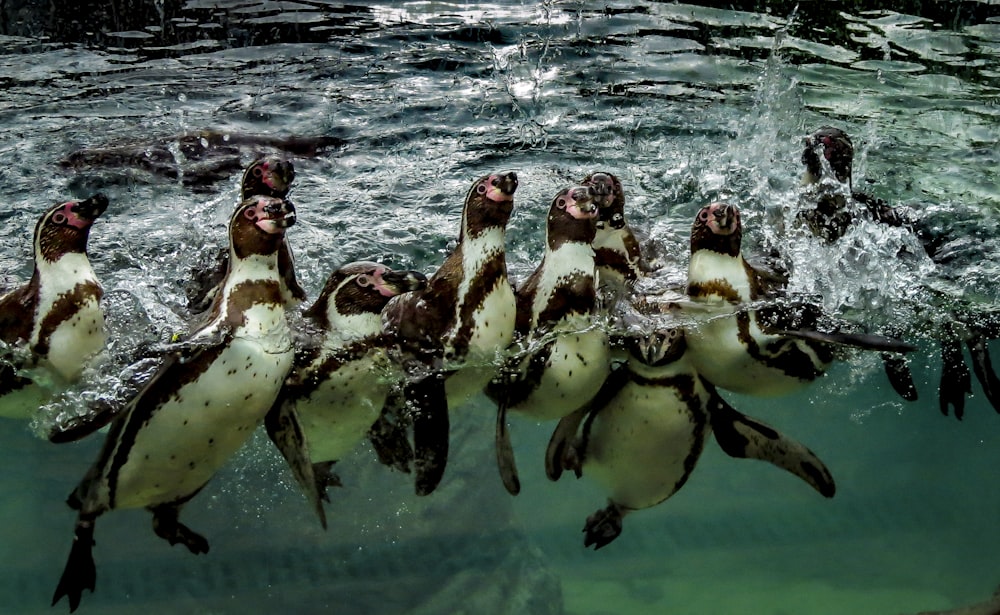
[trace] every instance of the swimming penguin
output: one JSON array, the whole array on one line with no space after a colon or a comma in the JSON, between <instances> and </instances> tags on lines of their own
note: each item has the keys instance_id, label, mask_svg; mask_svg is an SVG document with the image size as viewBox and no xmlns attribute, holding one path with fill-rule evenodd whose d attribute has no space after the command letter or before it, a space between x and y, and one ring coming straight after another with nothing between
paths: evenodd
<instances>
[{"instance_id":1,"label":"swimming penguin","mask_svg":"<svg viewBox=\"0 0 1000 615\"><path fill-rule=\"evenodd\" d=\"M555 481L566 468L597 481L609 494L608 506L586 518L584 545L600 549L621 534L623 517L633 511L651 507L665 501L684 486L696 466L706 442L712 432L725 452L733 457L765 460L801 478L826 498L835 494L835 482L824 464L809 449L769 427L736 411L698 374L687 359L685 339L681 328L627 336L624 343L628 359L613 371L591 403L561 420L546 451L546 473Z\"/></svg>"},{"instance_id":2,"label":"swimming penguin","mask_svg":"<svg viewBox=\"0 0 1000 615\"><path fill-rule=\"evenodd\" d=\"M625 199L623 185L616 176L605 172L599 172L587 176L581 181L581 185L588 186L594 190L599 213L593 245L601 294L613 298L622 295L641 277L648 268L643 260L639 242L627 222L625 216Z\"/></svg>"},{"instance_id":3,"label":"swimming penguin","mask_svg":"<svg viewBox=\"0 0 1000 615\"><path fill-rule=\"evenodd\" d=\"M785 394L804 386L823 374L834 358L837 345L887 352L909 352L913 347L882 336L836 332L826 334L817 329L821 315L810 305L785 306L777 303L754 308L742 307L763 297L761 277L745 262L741 252L742 227L739 210L734 206L714 202L699 211L692 226L687 296L701 306L718 307L719 314L687 329L687 342L691 361L698 373L718 387L739 393L768 396Z\"/></svg>"},{"instance_id":4,"label":"swimming penguin","mask_svg":"<svg viewBox=\"0 0 1000 615\"><path fill-rule=\"evenodd\" d=\"M267 197L252 197L235 209L229 224L230 249L229 266L220 297L209 320L168 357L160 369L114 421L96 461L66 502L78 512L72 549L53 598L53 604L67 596L71 612L77 608L84 589L94 590L96 574L92 553L95 519L111 509L145 508L153 514L153 531L172 544L182 543L194 554L208 552L208 540L179 522L180 508L200 491L222 465L242 446L270 409L293 362L294 353L277 266L278 252L286 229L295 222L295 209L289 201Z\"/></svg>"},{"instance_id":5,"label":"swimming penguin","mask_svg":"<svg viewBox=\"0 0 1000 615\"><path fill-rule=\"evenodd\" d=\"M258 159L249 165L244 172L241 181L241 201L256 196L264 196L282 199L287 197L295 177L294 166L291 161L272 156ZM214 264L205 269L198 269L193 272L192 280L186 289L189 310L193 313L201 313L208 309L212 302L216 298L227 269L228 251L224 249L219 251ZM286 237L279 251L279 268L287 297L291 306L306 299L306 293L296 279L294 268L294 260Z\"/></svg>"},{"instance_id":6,"label":"swimming penguin","mask_svg":"<svg viewBox=\"0 0 1000 615\"><path fill-rule=\"evenodd\" d=\"M393 341L383 333L381 311L392 297L424 288L428 279L417 271L394 271L382 264L362 261L343 266L330 275L316 302L304 313L308 328L299 335L305 345L296 352L295 363L266 421L269 434L286 458L311 500L315 481L321 498L327 486L340 484L330 472L331 466L363 440L380 413L393 380L398 377L389 359L387 348ZM312 476L298 468L300 439L304 439ZM295 431L286 434L286 427L296 424L288 416L292 411L296 414L301 437Z\"/></svg>"},{"instance_id":7,"label":"swimming penguin","mask_svg":"<svg viewBox=\"0 0 1000 615\"><path fill-rule=\"evenodd\" d=\"M69 154L59 162L64 169L83 171L98 168L121 173L134 169L146 172L153 176L179 182L197 192L209 192L216 183L227 180L242 168L245 160L273 156L286 157L291 156L311 158L344 144L344 139L330 135L313 137L260 135L214 130L199 130L158 139L129 143L110 144L106 146L82 148Z\"/></svg>"},{"instance_id":8,"label":"swimming penguin","mask_svg":"<svg viewBox=\"0 0 1000 615\"><path fill-rule=\"evenodd\" d=\"M940 246L943 242L938 230L929 228L910 210L900 207L891 207L884 201L862 192L853 190L852 175L854 149L850 137L838 128L824 126L806 138L802 158L805 168L802 183L812 188L831 175L844 190L815 190L815 207L801 211L798 217L813 234L830 243L840 239L859 218L867 218L876 223L906 228L919 240L928 256L937 264L941 263ZM1000 381L992 367L986 344L987 332L977 324L983 319L973 314L954 314L955 319L961 318L964 326L958 327L949 324L941 329L942 374L939 389L939 402L942 413L947 415L950 406L959 420L964 412L965 395L971 394L971 378L961 350L963 338L970 353L974 371L991 405L1000 413ZM916 400L918 395L906 361L897 355L887 355L883 358L887 375L893 387L905 400Z\"/></svg>"},{"instance_id":9,"label":"swimming penguin","mask_svg":"<svg viewBox=\"0 0 1000 615\"><path fill-rule=\"evenodd\" d=\"M34 383L24 370L41 370L54 387L76 381L90 360L104 348L106 334L100 300L104 292L88 259L87 246L91 226L108 208L108 199L101 193L84 200L61 203L50 208L39 218L34 230L34 269L29 282L0 296L0 339L5 344L0 362L0 417L29 418L48 399L51 387Z\"/></svg>"},{"instance_id":10,"label":"swimming penguin","mask_svg":"<svg viewBox=\"0 0 1000 615\"><path fill-rule=\"evenodd\" d=\"M545 251L540 265L525 281L517 293L517 353L506 361L486 389L487 395L497 403L496 450L501 477L506 488L512 494L519 493L519 484L505 416L511 410L538 420L559 419L581 407L596 394L610 369L611 356L607 330L596 321L597 307L596 266L593 247L598 213L594 190L588 186L575 186L560 191L552 201L547 218Z\"/></svg>"},{"instance_id":11,"label":"swimming penguin","mask_svg":"<svg viewBox=\"0 0 1000 615\"><path fill-rule=\"evenodd\" d=\"M424 290L395 297L385 308L386 331L398 342L404 354L410 376L402 392L391 395L371 437L382 462L405 469L410 456L414 457L417 494L429 494L440 481L446 465L448 445L448 410L459 406L481 390L495 373L496 358L510 343L513 337L516 309L514 294L507 276L505 249L506 227L512 211L518 181L515 172L503 172L484 176L474 182L465 199L458 244L428 281ZM393 418L412 422L414 443L412 452L393 426Z\"/></svg>"}]
</instances>

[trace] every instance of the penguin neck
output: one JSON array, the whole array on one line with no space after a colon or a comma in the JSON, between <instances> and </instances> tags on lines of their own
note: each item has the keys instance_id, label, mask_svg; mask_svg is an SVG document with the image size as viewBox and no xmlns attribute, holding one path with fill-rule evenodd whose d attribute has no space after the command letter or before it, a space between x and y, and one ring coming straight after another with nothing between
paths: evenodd
<instances>
[{"instance_id":1,"label":"penguin neck","mask_svg":"<svg viewBox=\"0 0 1000 615\"><path fill-rule=\"evenodd\" d=\"M364 312L352 314L342 314L334 309L327 312L327 323L325 337L327 343L337 346L377 336L382 332L381 313Z\"/></svg>"},{"instance_id":2,"label":"penguin neck","mask_svg":"<svg viewBox=\"0 0 1000 615\"><path fill-rule=\"evenodd\" d=\"M741 253L732 256L708 249L703 249L692 252L688 272L688 295L694 300L706 302L727 302L734 303L747 302L755 299L751 285L747 267Z\"/></svg>"},{"instance_id":3,"label":"penguin neck","mask_svg":"<svg viewBox=\"0 0 1000 615\"><path fill-rule=\"evenodd\" d=\"M35 284L39 290L39 300L38 313L44 314L59 297L69 293L81 285L91 285L96 286L99 293L100 286L86 253L68 252L53 260L37 257L31 283Z\"/></svg>"},{"instance_id":4,"label":"penguin neck","mask_svg":"<svg viewBox=\"0 0 1000 615\"><path fill-rule=\"evenodd\" d=\"M285 300L282 294L276 253L252 254L238 259L231 250L229 266L222 290L218 318L226 322L236 330L236 334L257 337L265 336L277 329L288 330L284 312Z\"/></svg>"},{"instance_id":5,"label":"penguin neck","mask_svg":"<svg viewBox=\"0 0 1000 615\"><path fill-rule=\"evenodd\" d=\"M547 248L539 269L540 274L532 308L532 328L544 323L539 323L539 317L546 312L557 292L565 303L560 318L567 318L577 316L589 317L596 308L596 268L594 251L589 243L574 241L562 241L555 249Z\"/></svg>"}]
</instances>

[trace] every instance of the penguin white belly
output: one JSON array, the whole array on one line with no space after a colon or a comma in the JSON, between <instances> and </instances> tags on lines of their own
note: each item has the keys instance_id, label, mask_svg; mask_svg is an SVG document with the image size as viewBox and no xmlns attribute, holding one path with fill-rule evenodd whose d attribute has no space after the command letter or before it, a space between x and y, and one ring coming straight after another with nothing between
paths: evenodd
<instances>
[{"instance_id":1,"label":"penguin white belly","mask_svg":"<svg viewBox=\"0 0 1000 615\"><path fill-rule=\"evenodd\" d=\"M327 378L307 397L297 401L297 411L308 445L310 458L313 462L334 461L341 459L361 442L379 415L390 388L384 352L377 352L343 365Z\"/></svg>"},{"instance_id":2,"label":"penguin white belly","mask_svg":"<svg viewBox=\"0 0 1000 615\"><path fill-rule=\"evenodd\" d=\"M527 398L508 409L542 420L549 420L562 418L589 402L600 389L610 371L610 347L606 331L598 327L593 327L588 330L562 333L551 343L550 353L538 383Z\"/></svg>"},{"instance_id":3,"label":"penguin white belly","mask_svg":"<svg viewBox=\"0 0 1000 615\"><path fill-rule=\"evenodd\" d=\"M153 411L137 432L128 452L128 458L119 470L114 495L116 508L142 507L169 502L191 495L204 485L215 473L247 440L270 408L292 363L293 351L270 352L256 340L236 337L206 370L195 379L185 384L164 403Z\"/></svg>"},{"instance_id":4,"label":"penguin white belly","mask_svg":"<svg viewBox=\"0 0 1000 615\"><path fill-rule=\"evenodd\" d=\"M505 281L500 283L485 297L480 308L473 313L473 320L475 324L466 354L461 360L461 368L447 379L445 384L449 407L456 409L482 390L495 374L500 353L507 348L513 339L516 307L514 294L510 284Z\"/></svg>"},{"instance_id":5,"label":"penguin white belly","mask_svg":"<svg viewBox=\"0 0 1000 615\"><path fill-rule=\"evenodd\" d=\"M789 369L803 367L805 361L812 363L811 371L822 372L827 367L803 341L764 333L757 325L755 315L751 312L748 317L735 315L717 318L686 331L690 358L696 370L716 386L734 392L759 396L779 396L795 391L809 384L813 378L802 377ZM754 349L754 353L741 336L740 320L748 321L747 326Z\"/></svg>"},{"instance_id":6,"label":"penguin white belly","mask_svg":"<svg viewBox=\"0 0 1000 615\"><path fill-rule=\"evenodd\" d=\"M666 386L650 386L630 382L595 417L589 428L583 474L606 489L611 500L617 504L632 509L642 509L658 504L672 495L683 485L700 455L711 428L703 403L708 396L699 383L695 383L697 394L693 407L682 398L677 388Z\"/></svg>"},{"instance_id":7,"label":"penguin white belly","mask_svg":"<svg viewBox=\"0 0 1000 615\"><path fill-rule=\"evenodd\" d=\"M104 316L96 297L83 304L72 317L59 324L50 337L50 349L46 358L53 370L67 382L77 380L89 361L104 348L106 338Z\"/></svg>"}]
</instances>

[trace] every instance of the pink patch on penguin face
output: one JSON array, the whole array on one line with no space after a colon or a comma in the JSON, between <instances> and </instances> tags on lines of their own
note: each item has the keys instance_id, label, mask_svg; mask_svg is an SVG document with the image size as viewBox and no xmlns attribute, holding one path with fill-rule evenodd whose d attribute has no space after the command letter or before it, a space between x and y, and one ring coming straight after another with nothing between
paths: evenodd
<instances>
[{"instance_id":1,"label":"pink patch on penguin face","mask_svg":"<svg viewBox=\"0 0 1000 615\"><path fill-rule=\"evenodd\" d=\"M593 192L588 186L578 186L568 190L556 200L556 208L563 209L572 217L579 220L596 218L599 212L597 205L595 202Z\"/></svg>"},{"instance_id":2,"label":"pink patch on penguin face","mask_svg":"<svg viewBox=\"0 0 1000 615\"><path fill-rule=\"evenodd\" d=\"M500 187L502 176L494 174L482 181L476 189L478 193L484 196L491 201L496 202L506 202L513 200L513 195L505 193Z\"/></svg>"},{"instance_id":3,"label":"pink patch on penguin face","mask_svg":"<svg viewBox=\"0 0 1000 615\"><path fill-rule=\"evenodd\" d=\"M366 287L372 287L384 297L392 297L399 293L385 282L382 277L389 269L385 267L380 267L375 269L369 274L363 274L356 279L359 286Z\"/></svg>"},{"instance_id":4,"label":"pink patch on penguin face","mask_svg":"<svg viewBox=\"0 0 1000 615\"><path fill-rule=\"evenodd\" d=\"M91 219L81 216L74 211L74 207L79 203L75 201L71 201L63 204L62 208L54 213L51 218L54 223L61 225L71 226L78 229L85 229L91 226L93 222Z\"/></svg>"},{"instance_id":5,"label":"pink patch on penguin face","mask_svg":"<svg viewBox=\"0 0 1000 615\"><path fill-rule=\"evenodd\" d=\"M740 229L740 215L737 207L721 203L713 203L699 210L698 219L705 224L713 234L720 235L730 235L736 232Z\"/></svg>"}]
</instances>

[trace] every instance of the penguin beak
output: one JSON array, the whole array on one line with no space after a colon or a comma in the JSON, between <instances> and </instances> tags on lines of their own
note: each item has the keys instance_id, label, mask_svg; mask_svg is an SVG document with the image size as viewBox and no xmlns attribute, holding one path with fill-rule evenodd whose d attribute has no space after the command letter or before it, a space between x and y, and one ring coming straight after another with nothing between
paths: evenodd
<instances>
[{"instance_id":1,"label":"penguin beak","mask_svg":"<svg viewBox=\"0 0 1000 615\"><path fill-rule=\"evenodd\" d=\"M256 208L246 210L245 215L252 220L263 231L270 234L282 233L286 229L294 224L296 219L295 206L287 199L280 199L262 196L256 198L258 204Z\"/></svg>"},{"instance_id":2,"label":"penguin beak","mask_svg":"<svg viewBox=\"0 0 1000 615\"><path fill-rule=\"evenodd\" d=\"M395 294L417 291L425 288L427 283L427 277L423 274L417 271L408 270L402 271L393 271L387 270L381 274L381 279L385 286Z\"/></svg>"},{"instance_id":3,"label":"penguin beak","mask_svg":"<svg viewBox=\"0 0 1000 615\"><path fill-rule=\"evenodd\" d=\"M496 187L502 192L507 195L513 195L518 186L518 179L516 173L511 171L511 172L500 173L497 179Z\"/></svg>"},{"instance_id":4,"label":"penguin beak","mask_svg":"<svg viewBox=\"0 0 1000 615\"><path fill-rule=\"evenodd\" d=\"M595 194L592 186L578 186L569 190L567 196L569 201L566 205L566 210L573 218L580 219L587 219L596 217L598 214L598 207L595 201Z\"/></svg>"},{"instance_id":5,"label":"penguin beak","mask_svg":"<svg viewBox=\"0 0 1000 615\"><path fill-rule=\"evenodd\" d=\"M711 226L714 233L719 234L731 234L736 230L738 223L738 211L735 206L724 204L718 204L713 208L712 215Z\"/></svg>"},{"instance_id":6,"label":"penguin beak","mask_svg":"<svg viewBox=\"0 0 1000 615\"><path fill-rule=\"evenodd\" d=\"M71 210L80 217L92 221L96 219L105 212L109 204L109 200L105 195L98 193L85 200L76 203L72 205Z\"/></svg>"}]
</instances>

